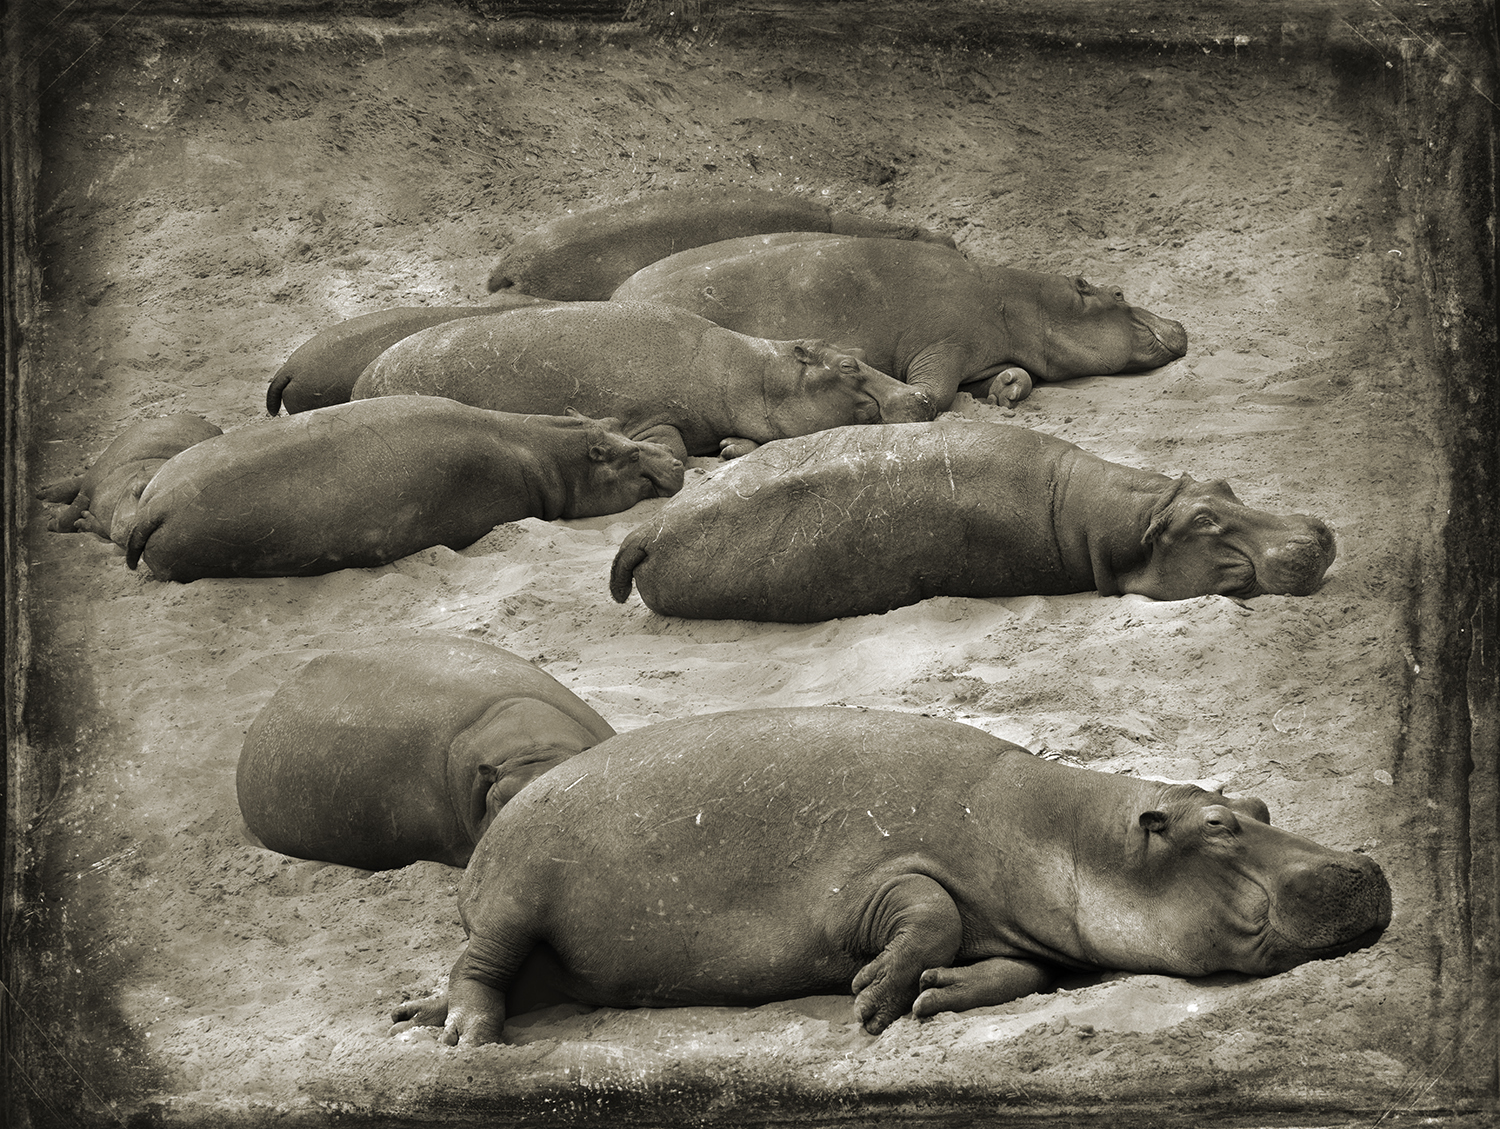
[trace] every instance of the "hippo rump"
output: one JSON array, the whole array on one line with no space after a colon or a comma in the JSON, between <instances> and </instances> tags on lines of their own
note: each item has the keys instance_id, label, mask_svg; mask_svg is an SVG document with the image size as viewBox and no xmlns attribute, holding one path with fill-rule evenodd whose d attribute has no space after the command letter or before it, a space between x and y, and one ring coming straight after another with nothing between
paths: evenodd
<instances>
[{"instance_id":1,"label":"hippo rump","mask_svg":"<svg viewBox=\"0 0 1500 1129\"><path fill-rule=\"evenodd\" d=\"M503 808L485 833L460 884L459 909L469 940L450 975L447 994L402 1004L391 1015L397 1026L445 1024L444 1042L474 1044L499 1041L508 1007L520 1011L525 993L612 1007L758 1004L797 996L851 992L864 1029L876 1035L898 1018L993 1005L1048 988L1063 970L1108 970L1190 976L1231 970L1261 977L1369 945L1390 922L1390 889L1379 866L1364 854L1333 850L1274 827L1261 801L1062 765L961 723L906 714L838 708L789 708L710 714L654 725L613 737L545 774Z\"/></svg>"},{"instance_id":2,"label":"hippo rump","mask_svg":"<svg viewBox=\"0 0 1500 1129\"><path fill-rule=\"evenodd\" d=\"M949 408L960 386L980 399L993 393L1014 403L1031 393L1032 381L1152 370L1185 354L1188 342L1182 325L1128 304L1118 287L1091 285L1083 279L972 263L957 251L930 244L892 240L811 236L766 240L748 237L682 252L641 270L615 290L614 299L662 301L699 314L731 330L771 338L815 336L862 350L868 364L926 391L939 411Z\"/></svg>"},{"instance_id":3,"label":"hippo rump","mask_svg":"<svg viewBox=\"0 0 1500 1129\"><path fill-rule=\"evenodd\" d=\"M683 250L728 239L764 233L794 231L927 241L953 248L952 238L920 227L834 212L815 201L751 189L709 189L680 189L653 193L626 202L559 216L516 242L488 278L489 292L513 290L542 297L566 300L603 300L638 269Z\"/></svg>"},{"instance_id":4,"label":"hippo rump","mask_svg":"<svg viewBox=\"0 0 1500 1129\"><path fill-rule=\"evenodd\" d=\"M319 332L296 350L274 375L267 389L266 404L268 415L278 415L283 406L289 414L348 402L353 385L362 371L388 347L428 327L467 317L501 314L508 310L552 303L520 294L500 294L485 305L474 307L400 307L361 315Z\"/></svg>"},{"instance_id":5,"label":"hippo rump","mask_svg":"<svg viewBox=\"0 0 1500 1129\"><path fill-rule=\"evenodd\" d=\"M934 413L925 395L820 340L766 341L725 330L696 315L655 303L580 302L449 323L417 333L385 351L355 382L354 399L395 394L433 394L491 410L559 415L570 409L618 418L625 433L633 439L661 444L678 455L738 455L768 441L856 423L930 420Z\"/></svg>"},{"instance_id":6,"label":"hippo rump","mask_svg":"<svg viewBox=\"0 0 1500 1129\"><path fill-rule=\"evenodd\" d=\"M430 546L467 547L499 524L533 516L548 520L617 513L643 499L671 495L683 485L683 465L662 447L628 440L613 420L519 416L482 410L436 397L392 397L319 409L237 430L199 444L164 464L141 497L139 518L127 546L126 564L133 569L143 559L158 578L185 582L206 577L276 577L314 575L345 568L379 566Z\"/></svg>"},{"instance_id":7,"label":"hippo rump","mask_svg":"<svg viewBox=\"0 0 1500 1129\"><path fill-rule=\"evenodd\" d=\"M222 434L221 429L196 415L183 413L135 422L119 435L81 476L55 481L41 488L36 495L40 500L67 505L48 525L49 530L65 533L90 532L125 547L133 527L140 495L158 469L169 459L197 443Z\"/></svg>"},{"instance_id":8,"label":"hippo rump","mask_svg":"<svg viewBox=\"0 0 1500 1129\"><path fill-rule=\"evenodd\" d=\"M995 597L1097 591L1104 595L1134 593L1165 601L1218 593L1243 598L1270 593L1305 595L1315 590L1335 556L1334 536L1320 520L1303 515L1277 516L1245 507L1222 480L1201 482L1113 464L1056 437L1016 426L947 419L930 423L842 429L762 448L670 503L624 539L611 569L611 593L624 603L634 582L647 606L661 614L698 618L807 622L888 611L934 596Z\"/></svg>"},{"instance_id":9,"label":"hippo rump","mask_svg":"<svg viewBox=\"0 0 1500 1129\"><path fill-rule=\"evenodd\" d=\"M425 636L312 659L278 689L255 719L244 742L237 770L238 801L246 826L266 848L288 855L372 870L396 868L424 859L462 868L495 814L531 779L615 733L604 719L544 671L509 651L472 639Z\"/></svg>"}]
</instances>

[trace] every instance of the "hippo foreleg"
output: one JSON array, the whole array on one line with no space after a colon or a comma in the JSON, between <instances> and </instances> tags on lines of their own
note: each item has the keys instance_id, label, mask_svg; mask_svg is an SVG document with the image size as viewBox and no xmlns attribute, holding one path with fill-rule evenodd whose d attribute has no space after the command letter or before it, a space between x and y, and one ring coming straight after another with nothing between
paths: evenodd
<instances>
[{"instance_id":1,"label":"hippo foreleg","mask_svg":"<svg viewBox=\"0 0 1500 1129\"><path fill-rule=\"evenodd\" d=\"M923 972L934 965L951 963L962 943L963 925L955 902L941 885L926 875L905 874L888 881L873 897L862 922L861 939L882 946L878 955L857 973L852 983L857 1014L866 1032L876 1036L911 1008Z\"/></svg>"},{"instance_id":2,"label":"hippo foreleg","mask_svg":"<svg viewBox=\"0 0 1500 1129\"><path fill-rule=\"evenodd\" d=\"M921 992L911 1008L915 1016L923 1018L945 1011L962 1011L979 1007L995 1005L1049 989L1057 977L1049 970L1036 962L997 957L960 967L930 968L923 972L920 981Z\"/></svg>"}]
</instances>

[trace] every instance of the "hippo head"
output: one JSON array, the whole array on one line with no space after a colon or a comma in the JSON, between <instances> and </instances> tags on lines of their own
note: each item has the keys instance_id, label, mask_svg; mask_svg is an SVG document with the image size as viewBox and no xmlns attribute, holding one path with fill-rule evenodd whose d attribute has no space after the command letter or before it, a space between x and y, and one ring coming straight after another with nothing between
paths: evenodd
<instances>
[{"instance_id":1,"label":"hippo head","mask_svg":"<svg viewBox=\"0 0 1500 1129\"><path fill-rule=\"evenodd\" d=\"M1154 515L1140 545L1150 554L1143 566L1116 575L1118 590L1166 601L1216 594L1247 598L1263 594L1308 595L1317 589L1336 555L1335 537L1322 521L1307 515L1278 516L1244 506L1223 479L1199 483L1184 475Z\"/></svg>"},{"instance_id":2,"label":"hippo head","mask_svg":"<svg viewBox=\"0 0 1500 1129\"><path fill-rule=\"evenodd\" d=\"M1184 975L1204 975L1221 970L1269 976L1312 960L1337 956L1371 944L1391 921L1391 889L1380 867L1365 854L1333 850L1270 825L1266 805L1253 798L1230 798L1189 785L1166 785L1148 810L1122 812L1125 839L1123 864L1099 869L1079 892L1079 934L1088 957L1099 966Z\"/></svg>"},{"instance_id":3,"label":"hippo head","mask_svg":"<svg viewBox=\"0 0 1500 1129\"><path fill-rule=\"evenodd\" d=\"M570 519L619 513L646 499L672 496L682 488L685 475L683 464L671 451L658 443L633 441L622 432L619 419L583 420L586 429L588 467L583 480L571 493L570 503L562 515Z\"/></svg>"},{"instance_id":4,"label":"hippo head","mask_svg":"<svg viewBox=\"0 0 1500 1129\"><path fill-rule=\"evenodd\" d=\"M936 410L926 392L883 373L865 362L862 350L833 345L821 340L801 340L785 343L786 359L795 364L786 382L777 384L777 395L767 395L769 438L789 438L851 424L927 422L935 418Z\"/></svg>"},{"instance_id":5,"label":"hippo head","mask_svg":"<svg viewBox=\"0 0 1500 1129\"><path fill-rule=\"evenodd\" d=\"M1112 285L1096 286L1079 277L1033 275L1037 282L1038 322L1033 331L1040 331L1040 365L1035 368L1019 355L1014 359L1048 381L1090 375L1136 372L1157 368L1186 354L1188 338L1181 324L1128 304L1121 289ZM1007 326L1027 315L1022 309L1007 313Z\"/></svg>"}]
</instances>

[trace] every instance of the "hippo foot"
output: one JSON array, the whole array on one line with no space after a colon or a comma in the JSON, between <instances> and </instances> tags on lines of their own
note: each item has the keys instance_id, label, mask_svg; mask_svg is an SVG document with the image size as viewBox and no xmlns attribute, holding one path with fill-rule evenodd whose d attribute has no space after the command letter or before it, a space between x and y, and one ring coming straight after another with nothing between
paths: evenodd
<instances>
[{"instance_id":1,"label":"hippo foot","mask_svg":"<svg viewBox=\"0 0 1500 1129\"><path fill-rule=\"evenodd\" d=\"M1054 976L1035 963L1005 958L992 958L969 966L926 969L920 979L920 992L912 1006L912 1014L920 1019L945 1011L962 1011L981 1006L992 1006L1045 990L1051 985Z\"/></svg>"},{"instance_id":2,"label":"hippo foot","mask_svg":"<svg viewBox=\"0 0 1500 1129\"><path fill-rule=\"evenodd\" d=\"M391 1011L392 1026L387 1033L393 1036L414 1027L432 1026L444 1026L449 1012L447 993L439 993L432 996L404 1002Z\"/></svg>"},{"instance_id":3,"label":"hippo foot","mask_svg":"<svg viewBox=\"0 0 1500 1129\"><path fill-rule=\"evenodd\" d=\"M741 438L727 438L720 441L720 457L726 460L742 457L757 449L760 444L752 440Z\"/></svg>"},{"instance_id":4,"label":"hippo foot","mask_svg":"<svg viewBox=\"0 0 1500 1129\"><path fill-rule=\"evenodd\" d=\"M905 971L893 967L898 963L887 949L861 969L853 980L852 989L855 995L855 1011L864 1031L872 1035L878 1035L908 1010L909 990L903 991L901 987Z\"/></svg>"},{"instance_id":5,"label":"hippo foot","mask_svg":"<svg viewBox=\"0 0 1500 1129\"><path fill-rule=\"evenodd\" d=\"M1003 407L1011 407L1030 396L1033 389L1033 379L1027 371L1021 368L1012 366L1001 371L992 380L985 402L992 405Z\"/></svg>"}]
</instances>

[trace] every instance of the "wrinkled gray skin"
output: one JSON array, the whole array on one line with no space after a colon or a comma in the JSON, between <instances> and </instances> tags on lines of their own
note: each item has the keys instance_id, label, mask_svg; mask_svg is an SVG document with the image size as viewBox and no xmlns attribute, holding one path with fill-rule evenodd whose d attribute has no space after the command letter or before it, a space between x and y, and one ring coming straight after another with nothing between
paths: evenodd
<instances>
[{"instance_id":1,"label":"wrinkled gray skin","mask_svg":"<svg viewBox=\"0 0 1500 1129\"><path fill-rule=\"evenodd\" d=\"M655 303L579 302L453 322L417 333L385 351L360 377L351 393L356 400L393 394L438 395L492 410L558 415L570 410L617 417L629 438L662 445L682 459L692 455L737 456L773 440L851 424L932 419L930 401L919 391L818 340L766 341L725 330L696 315Z\"/></svg>"},{"instance_id":2,"label":"wrinkled gray skin","mask_svg":"<svg viewBox=\"0 0 1500 1129\"><path fill-rule=\"evenodd\" d=\"M125 548L134 525L139 498L155 472L169 459L197 443L221 434L221 429L198 416L184 413L133 423L112 442L83 475L50 483L38 490L36 496L44 501L68 504L48 525L49 530L62 533L91 532Z\"/></svg>"},{"instance_id":3,"label":"wrinkled gray skin","mask_svg":"<svg viewBox=\"0 0 1500 1129\"><path fill-rule=\"evenodd\" d=\"M313 575L351 567L375 567L437 544L462 550L502 523L533 517L549 520L617 513L646 498L669 496L683 485L683 464L662 447L630 441L619 431L617 421L566 417L530 417L491 412L435 397L390 397L329 407L248 426L201 443L164 464L142 495L138 520L127 547L126 564L133 569L143 559L159 579L185 581L208 577L274 577Z\"/></svg>"},{"instance_id":4,"label":"wrinkled gray skin","mask_svg":"<svg viewBox=\"0 0 1500 1129\"><path fill-rule=\"evenodd\" d=\"M877 1035L898 1018L990 1006L1048 988L1063 969L1108 970L1191 976L1231 970L1261 977L1363 947L1376 939L1390 920L1390 890L1378 864L1363 854L1333 850L1271 826L1263 802L1048 762L974 727L913 715L831 707L710 713L614 736L536 780L501 811L482 839L461 882L459 904L469 943L451 971L447 995L402 1004L391 1014L398 1027L445 1024L445 1043L500 1042L504 1022L526 995L613 1007L759 1004L806 995L851 992L864 1030Z\"/></svg>"},{"instance_id":5,"label":"wrinkled gray skin","mask_svg":"<svg viewBox=\"0 0 1500 1129\"><path fill-rule=\"evenodd\" d=\"M948 409L960 387L976 397L1016 402L1030 394L1033 382L1155 369L1185 354L1188 340L1182 325L1128 304L1118 287L1090 285L1085 279L975 264L956 251L924 243L811 235L731 240L674 255L638 272L614 291L614 299L662 301L689 310L737 332L772 338L815 336L860 350L869 364L927 392L939 412Z\"/></svg>"},{"instance_id":6,"label":"wrinkled gray skin","mask_svg":"<svg viewBox=\"0 0 1500 1129\"><path fill-rule=\"evenodd\" d=\"M1278 516L1245 507L1222 480L1199 482L1113 464L1055 437L1021 427L946 419L931 423L843 429L776 444L732 465L663 508L624 539L612 567L610 592L623 603L635 582L646 605L661 614L697 618L808 622L887 611L934 596L987 597L1058 594L1094 590L1106 595L1134 593L1165 601L1218 593L1243 598L1269 593L1305 595L1315 591L1335 557L1335 537L1320 520L1303 515Z\"/></svg>"},{"instance_id":7,"label":"wrinkled gray skin","mask_svg":"<svg viewBox=\"0 0 1500 1129\"><path fill-rule=\"evenodd\" d=\"M830 211L814 201L750 189L679 189L653 193L622 203L561 216L515 242L486 283L491 292L515 291L560 300L604 300L635 271L672 254L700 245L761 233L796 231L926 241L953 248L952 238L921 228Z\"/></svg>"},{"instance_id":8,"label":"wrinkled gray skin","mask_svg":"<svg viewBox=\"0 0 1500 1129\"><path fill-rule=\"evenodd\" d=\"M296 350L274 375L267 389L266 403L268 414L278 416L283 406L289 414L346 403L357 378L382 352L399 341L431 326L467 317L493 315L530 306L552 304L521 294L500 294L485 305L476 307L402 307L361 315L319 332Z\"/></svg>"},{"instance_id":9,"label":"wrinkled gray skin","mask_svg":"<svg viewBox=\"0 0 1500 1129\"><path fill-rule=\"evenodd\" d=\"M265 847L292 856L372 870L402 867L423 859L462 868L494 815L529 781L615 732L604 719L544 671L509 651L460 636L412 639L313 658L278 689L255 719L244 742L237 770L238 802L247 827Z\"/></svg>"}]
</instances>

